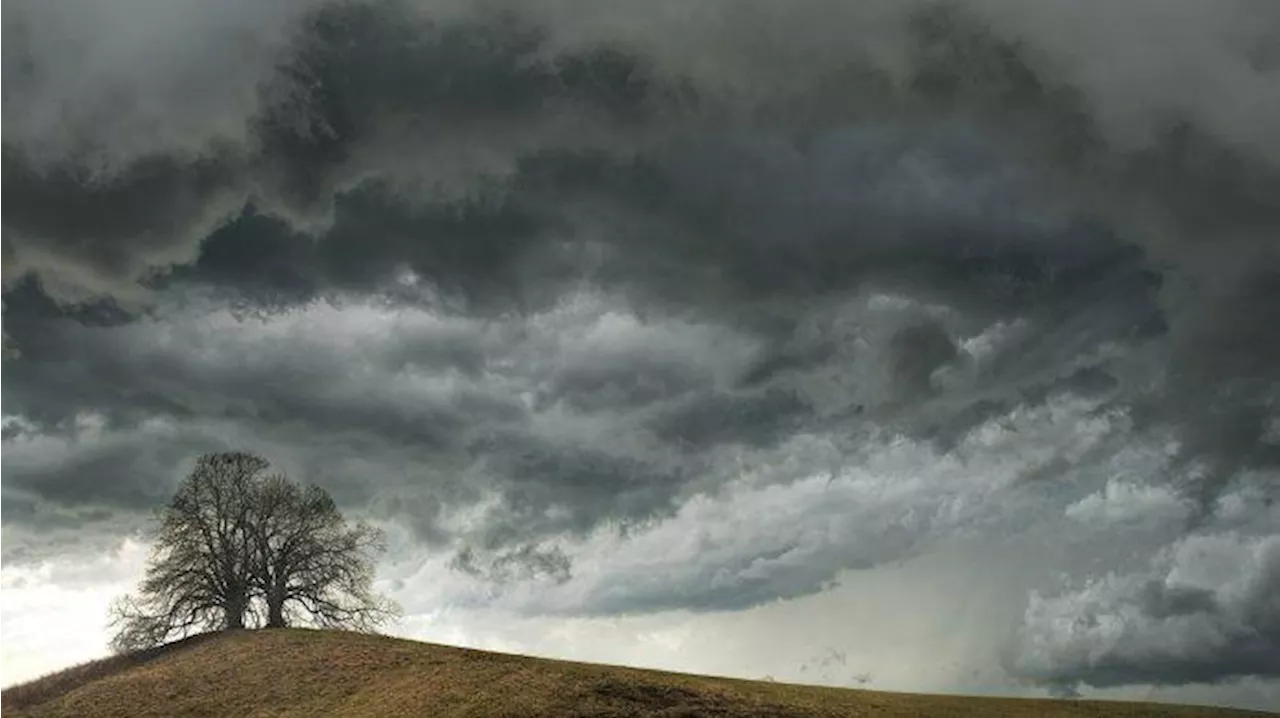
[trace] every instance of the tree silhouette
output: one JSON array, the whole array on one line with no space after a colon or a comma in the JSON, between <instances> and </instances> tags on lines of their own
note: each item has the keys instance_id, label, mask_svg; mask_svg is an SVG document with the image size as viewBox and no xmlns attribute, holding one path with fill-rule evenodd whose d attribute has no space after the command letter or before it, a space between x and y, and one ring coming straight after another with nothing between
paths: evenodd
<instances>
[{"instance_id":1,"label":"tree silhouette","mask_svg":"<svg viewBox=\"0 0 1280 718\"><path fill-rule=\"evenodd\" d=\"M385 549L381 532L366 524L347 525L329 493L314 485L303 487L279 475L268 477L260 484L251 537L253 562L252 581L265 603L268 628L288 626L290 616L300 613L322 626L370 630L396 611L393 605L372 593L373 565L372 557Z\"/></svg>"},{"instance_id":2,"label":"tree silhouette","mask_svg":"<svg viewBox=\"0 0 1280 718\"><path fill-rule=\"evenodd\" d=\"M278 627L305 620L324 627L369 631L397 614L397 606L372 591L374 556L385 548L381 532L366 524L348 525L327 492L316 486L302 487L283 476L266 474L267 460L242 451L202 455L161 514L151 556L136 595L126 595L111 607L111 626L117 630L110 644L116 652L129 652L154 646L200 631L237 629L262 624Z\"/></svg>"}]
</instances>

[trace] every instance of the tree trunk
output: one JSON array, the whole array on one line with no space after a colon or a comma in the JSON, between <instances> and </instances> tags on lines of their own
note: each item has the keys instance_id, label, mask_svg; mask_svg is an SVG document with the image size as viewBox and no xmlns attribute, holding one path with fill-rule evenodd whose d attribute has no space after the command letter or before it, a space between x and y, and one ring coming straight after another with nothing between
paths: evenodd
<instances>
[{"instance_id":1,"label":"tree trunk","mask_svg":"<svg viewBox=\"0 0 1280 718\"><path fill-rule=\"evenodd\" d=\"M226 600L223 606L224 612L224 630L245 629L245 615L249 609L250 598L246 586L237 581L230 581L226 595Z\"/></svg>"},{"instance_id":2,"label":"tree trunk","mask_svg":"<svg viewBox=\"0 0 1280 718\"><path fill-rule=\"evenodd\" d=\"M267 628L283 628L288 626L283 612L285 599L283 592L273 592L267 596L268 611Z\"/></svg>"},{"instance_id":3,"label":"tree trunk","mask_svg":"<svg viewBox=\"0 0 1280 718\"><path fill-rule=\"evenodd\" d=\"M224 630L241 629L245 627L244 621L244 617L247 607L247 601L238 601L232 600L224 608Z\"/></svg>"}]
</instances>

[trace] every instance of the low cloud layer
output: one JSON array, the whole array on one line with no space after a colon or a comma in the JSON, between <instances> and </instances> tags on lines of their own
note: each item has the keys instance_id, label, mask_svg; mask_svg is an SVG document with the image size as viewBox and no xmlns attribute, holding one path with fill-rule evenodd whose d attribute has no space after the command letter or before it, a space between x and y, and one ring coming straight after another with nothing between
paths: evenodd
<instances>
[{"instance_id":1,"label":"low cloud layer","mask_svg":"<svg viewBox=\"0 0 1280 718\"><path fill-rule=\"evenodd\" d=\"M1158 553L1147 571L1128 574L1110 574L1090 580L1081 588L1047 596L1033 594L1026 613L1026 630L1018 660L1019 671L1040 680L1107 686L1140 683L1208 683L1247 676L1276 676L1275 656L1280 652L1280 621L1275 600L1280 569L1280 538L1274 535L1259 538L1228 534L1194 534Z\"/></svg>"},{"instance_id":2,"label":"low cloud layer","mask_svg":"<svg viewBox=\"0 0 1280 718\"><path fill-rule=\"evenodd\" d=\"M101 554L141 527L199 452L235 447L260 452L289 473L326 485L346 510L386 525L397 541L387 567L419 617L443 611L503 611L524 621L592 621L685 613L705 620L828 596L851 578L937 555L953 542L1015 537L1068 582L1029 569L999 585L1022 609L984 634L1008 679L1056 689L1275 679L1275 497L1280 460L1280 344L1273 330L1280 305L1280 16L1274 3L934 2L667 3L241 2L121 2L13 4L4 27L4 523L6 568Z\"/></svg>"}]
</instances>

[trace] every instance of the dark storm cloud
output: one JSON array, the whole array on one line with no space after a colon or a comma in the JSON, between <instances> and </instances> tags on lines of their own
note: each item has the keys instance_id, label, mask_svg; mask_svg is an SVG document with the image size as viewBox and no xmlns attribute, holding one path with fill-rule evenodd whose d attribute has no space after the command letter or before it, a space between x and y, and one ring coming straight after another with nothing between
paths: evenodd
<instances>
[{"instance_id":1,"label":"dark storm cloud","mask_svg":"<svg viewBox=\"0 0 1280 718\"><path fill-rule=\"evenodd\" d=\"M673 499L689 479L686 467L674 466L662 457L626 456L589 447L567 446L529 436L507 435L484 440L468 448L480 458L486 472L496 476L502 497L500 504L491 511L479 542L488 550L509 545L526 537L541 538L567 534L580 536L606 521L642 520L671 511Z\"/></svg>"},{"instance_id":2,"label":"dark storm cloud","mask_svg":"<svg viewBox=\"0 0 1280 718\"><path fill-rule=\"evenodd\" d=\"M1044 227L1018 210L1027 177L1008 162L1001 162L963 133L825 133L793 150L788 134L740 132L741 140L713 138L678 145L639 165L621 164L622 174L589 170L586 184L574 174L583 165L572 150L559 160L569 170L534 175L552 184L549 198L564 202L584 192L666 215L683 230L660 233L685 242L692 230L702 247L664 249L727 271L734 283L775 293L844 288L863 278L897 277L913 287L957 285L954 294L991 305L1038 298L1060 286L1071 292L1073 267L1116 243ZM551 56L535 13L459 19L451 15L434 24L400 4L359 4L317 8L290 26L290 42L247 123L242 193L262 190L267 211L321 201L353 179L396 164L366 146L393 143L401 155L427 152L412 138L501 120L503 128L564 110L625 106L629 123L645 123L645 100L661 103L670 97L641 56L598 46ZM309 242L278 220L244 215L206 240L193 274L245 289L266 301L308 297L327 285L368 287L407 265L451 291L487 288L501 292L518 283L517 261L529 259L543 229L548 189L518 171L514 183L496 186L496 205L463 199L436 207L380 184L341 194L327 228ZM906 24L914 72L908 87L933 103L1021 103L1048 113L1056 107L1024 56L1024 43L1002 41L965 12L929 9ZM136 162L85 185L87 203L128 189ZM67 173L25 174L15 190L48 194ZM15 229L61 233L37 208L22 203L29 215L14 216ZM409 118L412 134L387 118ZM186 181L167 181L166 191L181 191ZM488 128L490 145L507 129ZM183 203L156 202L172 213ZM125 267L109 255L95 262ZM667 78L666 87L683 85L683 78ZM567 182L568 197L553 189ZM126 213L142 223L144 211Z\"/></svg>"},{"instance_id":3,"label":"dark storm cloud","mask_svg":"<svg viewBox=\"0 0 1280 718\"><path fill-rule=\"evenodd\" d=\"M948 401L944 399L927 404L925 408L908 419L899 421L894 425L907 435L930 442L942 451L949 451L974 428L1005 415L1018 408L1028 409L1042 406L1050 400L1064 396L1088 397L1100 400L1103 407L1116 398L1119 382L1102 366L1087 366L1063 376L1051 376L999 385L999 389L978 394L963 401Z\"/></svg>"},{"instance_id":4,"label":"dark storm cloud","mask_svg":"<svg viewBox=\"0 0 1280 718\"><path fill-rule=\"evenodd\" d=\"M252 101L241 107L240 127L228 137L195 138L193 146L156 147L133 155L100 157L71 145L47 147L56 137L18 135L41 152L28 155L26 146L5 142L5 179L8 279L30 272L106 294L197 257L203 236L221 221L234 219L247 199L303 223L303 229L334 223L332 196L367 175L396 170L397 158L412 157L407 170L417 177L416 161L432 165L425 190L453 165L472 165L501 136L510 135L514 147L538 148L540 132L555 133L561 117L579 114L602 126L643 122L649 95L661 92L640 59L606 47L554 54L544 47L543 30L511 13L433 20L403 2L329 4L279 20L272 41L285 47L241 78ZM390 226L377 228L344 222L332 229L333 269L385 273L384 258L428 264L443 256L442 274L488 269L488 254L501 251L498 237L473 242L483 228L472 223L468 207L444 208L465 216L434 218L472 235L472 242L432 244L421 235L449 234L450 227L432 227L432 218L396 227L405 212L391 199L348 198L367 219L388 208ZM32 105L55 101L62 88L34 80L5 95L5 115L24 116ZM16 44L13 64L38 68L57 47ZM381 229L359 239L363 251L351 252L346 234ZM222 249L223 269L235 250ZM242 260L254 265L256 250ZM43 11L19 8L37 18Z\"/></svg>"},{"instance_id":5,"label":"dark storm cloud","mask_svg":"<svg viewBox=\"0 0 1280 718\"><path fill-rule=\"evenodd\" d=\"M200 260L160 281L207 281L239 288L250 297L305 300L326 288L366 290L408 268L442 292L482 306L490 300L527 307L592 263L595 281L619 286L650 285L649 295L707 295L709 274L733 297L770 297L843 291L867 281L894 282L993 311L1015 302L1045 302L1070 294L1119 263L1133 262L1132 252L1100 228L1041 219L1017 185L1019 179L1001 169L950 162L951 153L979 152L944 139L916 138L928 148L925 158L885 147L884 135L834 135L827 146L800 153L773 137L762 148L712 139L628 163L569 153L520 164L511 179L491 185L474 197L451 200L412 195L386 182L366 182L336 196L331 226L312 238L299 236L281 221L250 212L206 238ZM653 227L644 237L610 229L598 234L574 213L598 205L624 208L618 222L641 221ZM683 267L644 266L654 252L665 254ZM754 177L762 194L734 188L740 177ZM957 192L942 205L933 200L940 182ZM611 245L599 259L587 260L590 244ZM672 286L679 282L702 282L703 288Z\"/></svg>"},{"instance_id":6,"label":"dark storm cloud","mask_svg":"<svg viewBox=\"0 0 1280 718\"><path fill-rule=\"evenodd\" d=\"M535 266L536 278L518 274L516 260L546 259L547 248L534 245L552 220L543 208L528 206L506 181L488 180L467 165L483 166L485 153L499 155L493 174L505 174L509 156L529 144L535 174L516 181L534 183L545 169L536 159L542 143L535 125L581 111L603 124L643 122L645 97L654 90L642 61L606 47L545 57L540 31L509 16L428 24L402 5L342 5L322 9L303 20L295 46L266 90L241 146L206 148L184 156L151 155L125 162L122 168L90 169L75 164L75 157L41 167L6 149L7 195L18 209L5 216L16 237L6 247L13 257L7 277L31 270L45 277L47 291L61 295L77 280L100 292L145 277L150 287L195 280L235 289L252 304L282 307L336 289L368 290L404 268L419 272L445 292L475 301L493 293L508 302L545 289L519 286L566 267ZM492 188L465 186L440 198L432 185L450 171L444 165L458 165ZM580 160L570 140L566 157L551 160L568 168L599 163L589 154ZM515 137L512 149L488 146L514 127L531 132L530 138ZM151 200L164 205L163 215L144 205ZM217 206L204 195L231 198ZM411 158L408 168L396 168L404 155ZM65 197L56 207L45 198ZM460 137L459 128L480 134ZM408 174L408 184L391 181Z\"/></svg>"},{"instance_id":7,"label":"dark storm cloud","mask_svg":"<svg viewBox=\"0 0 1280 718\"><path fill-rule=\"evenodd\" d=\"M442 539L438 521L442 506L477 501L477 492L497 492L502 499L473 538L488 550L564 533L583 534L604 520L634 521L669 510L691 467L677 465L629 425L620 405L579 406L582 377L634 383L626 368L663 367L669 376L703 394L734 355L720 356L706 344L719 336L724 350L736 337L708 325L640 320L602 306L494 323L449 314L364 300L335 305L317 302L286 315L241 318L200 295L176 298L167 311L120 325L93 325L57 314L50 302L26 353L5 374L4 408L15 447L30 437L69 443L55 473L33 471L18 484L46 501L114 502L126 485L100 482L97 450L74 439L83 421L98 423L119 442L146 442L150 423L159 418L190 431L209 423L236 426L235 437L252 436L269 458L326 484L346 505L397 514L430 541ZM584 422L621 431L590 444L579 437ZM137 507L153 505L157 497L129 494ZM359 456L379 457L371 470L349 460ZM199 453L185 439L168 448L175 452ZM750 342L737 338L738 356L750 351ZM154 481L154 472L137 472L139 483ZM41 295L31 288L26 300L35 308Z\"/></svg>"},{"instance_id":8,"label":"dark storm cloud","mask_svg":"<svg viewBox=\"0 0 1280 718\"><path fill-rule=\"evenodd\" d=\"M893 367L895 388L903 393L910 394L930 391L930 379L933 372L957 357L957 349L944 328L935 323L920 323L906 326L898 330L889 340L890 361Z\"/></svg>"},{"instance_id":9,"label":"dark storm cloud","mask_svg":"<svg viewBox=\"0 0 1280 718\"><path fill-rule=\"evenodd\" d=\"M796 124L772 115L735 123L729 135L717 137L691 120L685 138L652 151L614 142L603 155L586 152L541 121L571 116L598 126L653 124L669 134L680 131L685 86L699 92L699 75L672 75L653 37L636 37L625 52L599 42L567 47L547 40L559 30L534 11L484 16L444 12L438 21L403 4L326 5L275 19L281 46L257 72L253 92L229 149L211 139L182 154L152 150L91 173L77 170L73 154L37 169L13 164L15 207L5 220L16 232L18 267L31 252L55 261L65 251L91 250L67 267L105 267L113 280L138 272L159 257L181 264L198 252L181 230L182 217L208 214L199 198L214 191L258 195L259 204L203 239L196 262L159 281L199 281L233 288L272 306L308 300L331 288L368 289L407 267L449 294L521 293L522 267L573 275L574 267L538 264L552 238L582 219L561 209L601 202L654 216L656 232L641 247L621 246L605 256L599 276L624 276L637 256L658 253L718 271L727 296L772 297L843 291L869 280L1000 315L1079 296L1136 255L1107 227L1063 220L1035 197L1038 178L1020 165L1018 151L995 152L981 125L1011 107L1030 129L1059 137L1071 122L1084 134L1082 157L1107 157L1108 145L1090 126L1091 95L1048 73L1031 37L1004 38L982 13L934 6L906 15L902 30L909 67L900 87L926 111L946 107L975 110L935 129L918 118L903 131L830 129L868 119L832 104L825 115ZM1211 204L1178 202L1171 213L1195 210L1201 228L1270 221L1269 166L1245 160L1193 126L1129 160L1073 166L1072 172L1118 183L1116 190L1163 198L1211 188ZM435 177L437 139L490 145L516 173L462 199L434 199L415 185L360 177ZM10 114L56 90L36 73L5 106ZM925 361L908 382L922 387L942 355L912 349L898 368ZM291 227L289 217L333 200L322 227ZM1144 303L1150 288L1137 284L1108 298L1116 308ZM82 208L73 224L37 199L51 195ZM39 70L44 46L18 43L26 65ZM189 243L159 249L146 236ZM385 148L425 166L404 168ZM534 142L504 140L522 127ZM87 241L86 226L113 242ZM1242 326L1245 344L1262 331ZM1184 351L1204 352L1203 343L1186 342ZM9 332L19 350L28 339ZM936 347L952 341L935 331ZM886 107L905 109L900 95ZM157 390L156 403L175 401Z\"/></svg>"},{"instance_id":10,"label":"dark storm cloud","mask_svg":"<svg viewBox=\"0 0 1280 718\"><path fill-rule=\"evenodd\" d=\"M5 145L2 163L6 227L26 238L39 237L42 242L30 251L71 258L84 264L86 271L124 280L146 268L137 265L138 257L152 255L162 258L171 248L171 236L190 234L194 224L216 209L216 196L228 190L235 170L219 159L183 159L165 156L146 157L128 166L120 176L95 177L91 169L69 163L42 168L20 155L21 149ZM173 256L171 261L184 262L191 256Z\"/></svg>"},{"instance_id":11,"label":"dark storm cloud","mask_svg":"<svg viewBox=\"0 0 1280 718\"><path fill-rule=\"evenodd\" d=\"M229 445L216 436L157 420L128 433L113 432L93 417L84 417L59 436L29 430L4 439L4 500L6 542L4 561L38 562L59 554L100 548L114 540L143 529L154 508L164 501L194 456L205 451L225 450Z\"/></svg>"},{"instance_id":12,"label":"dark storm cloud","mask_svg":"<svg viewBox=\"0 0 1280 718\"><path fill-rule=\"evenodd\" d=\"M1181 442L1176 483L1199 507L1190 519L1193 525L1203 521L1231 479L1246 471L1274 472L1280 465L1280 448L1272 434L1280 388L1276 334L1271 328L1276 317L1276 277L1274 267L1261 262L1257 267L1237 270L1230 280L1203 278L1199 284L1170 286L1166 291L1169 352L1161 370L1160 391L1141 392L1132 397L1135 418L1141 428L1175 427Z\"/></svg>"},{"instance_id":13,"label":"dark storm cloud","mask_svg":"<svg viewBox=\"0 0 1280 718\"><path fill-rule=\"evenodd\" d=\"M193 446L163 444L140 454L140 446L127 443L114 443L95 447L89 451L78 452L55 463L35 463L18 442L6 449L6 485L17 494L34 495L54 503L73 506L86 501L93 501L110 508L134 508L151 506L163 501L172 486L156 481L157 477L172 474L192 450ZM86 491L86 480L97 484L98 490L91 493Z\"/></svg>"},{"instance_id":14,"label":"dark storm cloud","mask_svg":"<svg viewBox=\"0 0 1280 718\"><path fill-rule=\"evenodd\" d=\"M207 417L274 423L301 423L321 432L355 428L395 441L447 447L471 424L519 420L522 411L506 397L483 397L463 389L394 386L396 373L407 364L466 373L475 370L477 336L467 327L442 324L411 325L386 344L375 327L360 326L358 318L332 337L307 333L307 325L296 323L283 334L299 343L272 341L273 326L251 318L244 333L225 331L238 322L232 315L216 311L184 326L166 316L118 326L86 326L68 317L42 322L25 355L8 366L5 378L5 411L53 427L86 410L126 424L159 415L177 419ZM353 371L349 361L371 362L370 372ZM337 317L338 308L318 309L322 316Z\"/></svg>"},{"instance_id":15,"label":"dark storm cloud","mask_svg":"<svg viewBox=\"0 0 1280 718\"><path fill-rule=\"evenodd\" d=\"M812 413L812 408L793 392L775 388L762 393L749 394L700 393L689 396L653 419L652 428L656 435L678 446L689 445L699 448L726 442L741 442L757 445L768 444L795 432Z\"/></svg>"},{"instance_id":16,"label":"dark storm cloud","mask_svg":"<svg viewBox=\"0 0 1280 718\"><path fill-rule=\"evenodd\" d=\"M573 149L572 133L543 126L570 116L595 128L651 124L669 134L694 120L680 120L687 77L660 74L643 55L596 44L568 49L551 45L545 37L556 30L534 11L469 17L446 12L438 22L399 2L322 6L280 26L284 49L271 56L267 81L258 81L232 150L212 142L172 158L156 153L93 173L92 180L67 184L76 166L18 171L14 197L41 197L54 191L107 213L148 195L147 184L172 175L163 189L184 198L232 185L239 197L258 196L265 208L289 215L328 204L333 193L370 174L426 176L428 185L448 174L450 165L480 160L433 154L442 141L486 147L513 160L555 146ZM849 159L839 137L811 145L812 167L765 147L712 148L712 153L676 149L686 160L666 181L680 195L691 194L693 218L713 235L735 234L728 217L754 235L801 235L800 253L771 256L768 247L727 252L743 261L757 255L761 265L742 268L749 280L762 281L762 268L773 267L792 289L835 282L866 264L895 264L875 248L894 238L857 195L859 177L880 174L897 153L874 142ZM905 89L941 106L1025 105L1042 114L1058 112L1056 97L1028 63L1025 43L1002 40L967 13L933 8L918 12L905 26L912 67ZM131 250L117 240L84 261L118 281L140 274L148 262L159 269L192 259L200 238L178 230L182 217L227 217L234 207L195 207L194 201L153 203L164 214L149 220L144 207L126 214L144 243ZM16 233L17 271L28 264L23 256L60 255L88 243L32 203L23 202L23 213L6 220ZM952 234L977 234L977 243L988 242L1003 198L982 187L1019 178L1009 173L975 183L946 202L971 202L974 220L984 220L980 231L942 216ZM403 232L385 231L361 241L369 256L350 268L386 273L379 256L433 251L430 226ZM932 170L928 163L950 164L950 175L989 176L989 160L962 148L941 151L893 171ZM466 244L479 264L469 271L488 267L499 240ZM755 199L741 184L751 180L780 194L752 211ZM909 193L887 199L914 207L923 219L945 207L922 209ZM82 220L107 241L111 216ZM150 246L151 227L165 228L172 247ZM21 101L37 104L52 89L38 84ZM823 124L858 122L860 115L840 116L838 106ZM615 135L606 146L627 156L630 148ZM521 127L531 141L505 142L503 138ZM891 172L876 192L892 191L898 177ZM877 234L851 243L832 235ZM699 196L698 185L714 187L717 198ZM964 244L939 236L926 244ZM399 158L414 158L419 166L400 167ZM931 251L909 240L917 255ZM1019 232L1016 223L997 232ZM434 264L429 253L418 264Z\"/></svg>"},{"instance_id":17,"label":"dark storm cloud","mask_svg":"<svg viewBox=\"0 0 1280 718\"><path fill-rule=\"evenodd\" d=\"M264 159L282 185L285 200L308 204L323 199L334 187L324 179L341 182L363 144L381 145L391 138L412 147L438 133L465 142L478 127L497 133L562 112L598 112L597 121L643 121L649 93L654 90L642 60L608 48L548 57L542 29L513 13L478 13L476 17L436 22L403 3L350 4L323 6L305 18L289 57L282 62L277 80L282 85L253 123Z\"/></svg>"},{"instance_id":18,"label":"dark storm cloud","mask_svg":"<svg viewBox=\"0 0 1280 718\"><path fill-rule=\"evenodd\" d=\"M259 213L252 207L246 207L244 211L215 230L202 240L199 257L193 264L177 267L155 283L166 283L191 278L199 283L228 290L233 300L240 300L249 307L277 309L299 305L316 298L320 293L323 276L319 267L315 239L296 230L284 220Z\"/></svg>"},{"instance_id":19,"label":"dark storm cloud","mask_svg":"<svg viewBox=\"0 0 1280 718\"><path fill-rule=\"evenodd\" d=\"M25 496L37 495L55 502L74 505L89 501L100 501L115 508L151 505L169 489L168 481L157 481L158 476L177 473L176 466L192 448L189 441L179 441L176 446L159 445L140 451L147 439L140 435L135 437L87 437L81 442L30 433L19 435L6 444L5 468L9 473L5 483L7 490ZM75 482L85 480L87 474L100 490L94 495L86 495ZM91 427L77 427L76 433L93 432ZM149 433L164 435L162 431Z\"/></svg>"},{"instance_id":20,"label":"dark storm cloud","mask_svg":"<svg viewBox=\"0 0 1280 718\"><path fill-rule=\"evenodd\" d=\"M559 548L543 549L530 543L501 552L482 565L475 549L468 546L458 552L451 561L451 568L470 575L501 583L517 580L535 580L546 578L562 583L571 576L571 562Z\"/></svg>"},{"instance_id":21,"label":"dark storm cloud","mask_svg":"<svg viewBox=\"0 0 1280 718\"><path fill-rule=\"evenodd\" d=\"M683 395L706 382L702 377L690 376L685 367L661 363L661 359L651 363L642 358L629 367L624 357L620 364L571 367L557 374L548 392L579 410L586 411L623 407L641 407L661 400Z\"/></svg>"},{"instance_id":22,"label":"dark storm cloud","mask_svg":"<svg viewBox=\"0 0 1280 718\"><path fill-rule=\"evenodd\" d=\"M271 10L235 2L203 14L204 27L193 32L191 16L202 14L189 3L153 4L144 2L113 8L97 3L74 2L59 4L31 3L12 6L5 27L4 168L5 283L31 271L38 274L64 298L138 294L135 282L151 270L195 259L197 239L244 200L243 175L247 154L236 132L225 131L243 118L247 96L270 66L271 34L296 13L299 3L283 3ZM216 69L206 62L211 56L224 58Z\"/></svg>"}]
</instances>

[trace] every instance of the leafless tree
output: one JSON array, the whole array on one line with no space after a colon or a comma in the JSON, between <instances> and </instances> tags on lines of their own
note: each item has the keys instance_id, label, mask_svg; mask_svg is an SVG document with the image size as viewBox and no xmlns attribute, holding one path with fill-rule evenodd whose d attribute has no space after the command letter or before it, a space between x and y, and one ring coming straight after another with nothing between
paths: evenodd
<instances>
[{"instance_id":1,"label":"leafless tree","mask_svg":"<svg viewBox=\"0 0 1280 718\"><path fill-rule=\"evenodd\" d=\"M300 620L324 627L370 631L399 612L395 604L373 593L374 558L385 546L381 532L365 523L347 524L329 493L316 486L302 487L281 475L266 475L267 461L242 451L202 455L161 515L152 555L136 596L123 597L112 606L113 649L121 653L143 649L201 631L244 628L262 624L278 628Z\"/></svg>"},{"instance_id":2,"label":"leafless tree","mask_svg":"<svg viewBox=\"0 0 1280 718\"><path fill-rule=\"evenodd\" d=\"M285 627L297 616L323 627L371 630L397 614L397 606L372 592L374 556L386 549L382 532L365 523L347 524L329 493L314 485L304 487L279 475L267 477L260 484L253 525L253 582L266 607L267 627Z\"/></svg>"},{"instance_id":3,"label":"leafless tree","mask_svg":"<svg viewBox=\"0 0 1280 718\"><path fill-rule=\"evenodd\" d=\"M240 452L201 455L161 515L152 553L137 596L125 596L112 606L112 626L119 629L111 645L119 652L150 647L197 631L243 628L251 601L250 563L252 558L249 527L255 483L268 464L263 458Z\"/></svg>"}]
</instances>

